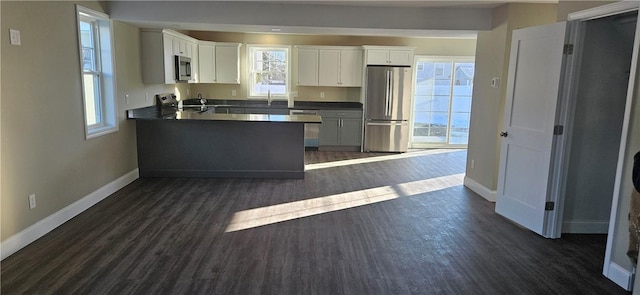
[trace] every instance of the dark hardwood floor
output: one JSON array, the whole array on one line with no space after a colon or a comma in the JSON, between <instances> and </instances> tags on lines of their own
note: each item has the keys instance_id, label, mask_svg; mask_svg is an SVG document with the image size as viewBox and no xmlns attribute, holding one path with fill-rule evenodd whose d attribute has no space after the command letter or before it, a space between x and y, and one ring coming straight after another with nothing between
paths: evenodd
<instances>
[{"instance_id":1,"label":"dark hardwood floor","mask_svg":"<svg viewBox=\"0 0 640 295\"><path fill-rule=\"evenodd\" d=\"M494 212L494 205L462 186L466 150L410 152L402 155L317 152L307 152L309 168L305 179L291 180L257 179L139 179L5 260L1 264L1 294L388 294L629 294L601 275L606 239L605 235L565 235L562 239L548 240L509 222ZM244 224L248 229L231 231L231 225Z\"/></svg>"}]
</instances>

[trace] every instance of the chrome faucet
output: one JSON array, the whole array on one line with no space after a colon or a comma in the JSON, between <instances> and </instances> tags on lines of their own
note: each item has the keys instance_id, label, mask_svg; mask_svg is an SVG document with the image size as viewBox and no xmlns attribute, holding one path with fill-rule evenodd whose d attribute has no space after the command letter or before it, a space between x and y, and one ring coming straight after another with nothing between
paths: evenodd
<instances>
[{"instance_id":1,"label":"chrome faucet","mask_svg":"<svg viewBox=\"0 0 640 295\"><path fill-rule=\"evenodd\" d=\"M202 95L203 94L199 93L197 95L197 99L198 97L200 104L201 102L201 109L203 112L206 108L205 105L207 101L207 99L202 97Z\"/></svg>"}]
</instances>

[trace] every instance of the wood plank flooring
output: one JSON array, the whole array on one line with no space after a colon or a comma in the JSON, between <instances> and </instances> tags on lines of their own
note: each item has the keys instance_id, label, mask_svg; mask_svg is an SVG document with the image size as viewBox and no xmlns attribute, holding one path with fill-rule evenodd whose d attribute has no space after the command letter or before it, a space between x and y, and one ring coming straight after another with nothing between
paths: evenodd
<instances>
[{"instance_id":1,"label":"wood plank flooring","mask_svg":"<svg viewBox=\"0 0 640 295\"><path fill-rule=\"evenodd\" d=\"M562 239L548 240L509 222L494 212L494 205L462 186L460 176L464 171L466 151L435 150L398 155L324 152L307 152L308 171L305 179L291 180L255 179L140 179L3 261L1 265L1 294L629 294L601 275L606 238L602 235L565 235ZM226 233L228 226L239 212L252 212L248 216L263 214L278 215L284 206L293 214L304 214L305 208L291 211L291 204L315 204L323 213ZM371 202L350 208L340 208L354 199Z\"/></svg>"}]
</instances>

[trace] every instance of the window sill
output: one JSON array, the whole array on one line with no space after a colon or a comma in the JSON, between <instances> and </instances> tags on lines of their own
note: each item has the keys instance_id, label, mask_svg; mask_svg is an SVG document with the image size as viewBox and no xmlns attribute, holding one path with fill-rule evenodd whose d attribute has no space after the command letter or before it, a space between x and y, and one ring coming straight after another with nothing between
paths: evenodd
<instances>
[{"instance_id":1,"label":"window sill","mask_svg":"<svg viewBox=\"0 0 640 295\"><path fill-rule=\"evenodd\" d=\"M93 128L86 131L86 138L87 140L105 135L112 133L117 132L119 129L117 125L106 125L108 126L104 126L97 128Z\"/></svg>"}]
</instances>

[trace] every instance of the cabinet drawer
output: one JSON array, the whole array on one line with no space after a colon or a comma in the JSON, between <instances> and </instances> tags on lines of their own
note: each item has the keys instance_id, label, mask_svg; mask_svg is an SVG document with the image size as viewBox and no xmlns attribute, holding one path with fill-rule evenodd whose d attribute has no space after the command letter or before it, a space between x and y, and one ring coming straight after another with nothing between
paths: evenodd
<instances>
[{"instance_id":1,"label":"cabinet drawer","mask_svg":"<svg viewBox=\"0 0 640 295\"><path fill-rule=\"evenodd\" d=\"M322 117L345 118L361 118L362 116L362 111L360 110L322 110L319 112Z\"/></svg>"}]
</instances>

